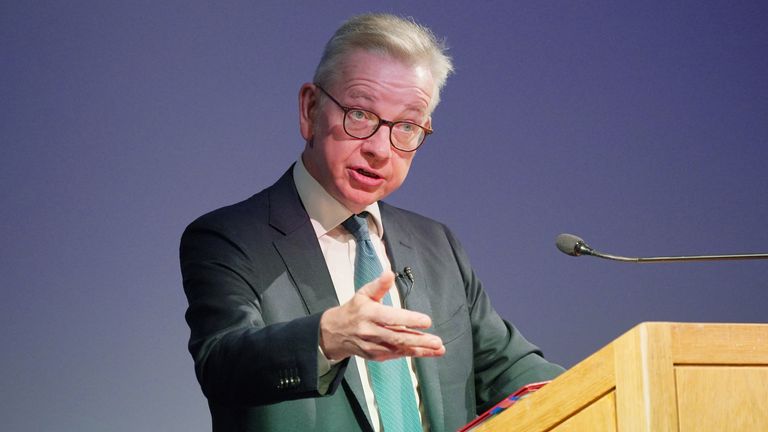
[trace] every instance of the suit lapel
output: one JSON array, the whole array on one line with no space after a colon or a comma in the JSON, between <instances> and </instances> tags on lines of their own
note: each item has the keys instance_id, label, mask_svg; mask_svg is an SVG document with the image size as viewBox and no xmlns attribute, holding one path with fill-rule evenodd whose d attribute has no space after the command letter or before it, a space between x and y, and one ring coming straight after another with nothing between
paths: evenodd
<instances>
[{"instance_id":1,"label":"suit lapel","mask_svg":"<svg viewBox=\"0 0 768 432\"><path fill-rule=\"evenodd\" d=\"M281 232L284 236L274 241L274 246L283 260L290 276L299 292L309 314L316 314L339 305L335 290L314 230L307 214L302 205L293 181L292 168L269 190L269 222L271 226ZM344 377L345 385L353 396L358 407L365 415L370 428L371 423L358 370L354 361L349 361Z\"/></svg>"},{"instance_id":2,"label":"suit lapel","mask_svg":"<svg viewBox=\"0 0 768 432\"><path fill-rule=\"evenodd\" d=\"M292 179L292 170L289 170L274 186L269 192L270 209L269 221L271 226L281 232L284 236L274 241L275 247L282 258L304 302L309 314L319 313L338 304L334 288L315 234L310 221L301 204Z\"/></svg>"},{"instance_id":3,"label":"suit lapel","mask_svg":"<svg viewBox=\"0 0 768 432\"><path fill-rule=\"evenodd\" d=\"M380 203L384 228L384 240L387 249L387 253L395 273L402 272L405 267L411 267L414 277L414 284L401 278L395 278L404 308L432 316L429 281L423 278L425 266L412 243L412 239L416 238L409 230L409 224L390 206ZM439 432L445 431L442 395L436 362L440 359L432 358L414 358L419 384L421 400L430 426L430 431Z\"/></svg>"}]
</instances>

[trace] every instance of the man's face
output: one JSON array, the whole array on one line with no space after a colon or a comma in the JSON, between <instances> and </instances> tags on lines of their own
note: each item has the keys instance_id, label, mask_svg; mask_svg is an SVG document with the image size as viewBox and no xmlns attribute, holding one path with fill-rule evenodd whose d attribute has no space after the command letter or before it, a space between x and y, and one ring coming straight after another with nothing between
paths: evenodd
<instances>
[{"instance_id":1,"label":"man's face","mask_svg":"<svg viewBox=\"0 0 768 432\"><path fill-rule=\"evenodd\" d=\"M366 139L355 139L346 134L343 127L344 113L337 105L327 98L319 105L321 91L311 84L305 84L299 93L301 134L309 142L301 157L308 171L324 188L328 193L354 213L359 213L367 206L387 196L401 185L407 174L415 152L403 152L392 147L389 138L390 128L383 124L373 136ZM363 109L376 113L381 118L392 121L410 121L430 128L431 121L428 110L434 88L434 82L428 67L404 64L387 56L357 50L348 54L341 63L338 78L325 89L344 106Z\"/></svg>"}]
</instances>

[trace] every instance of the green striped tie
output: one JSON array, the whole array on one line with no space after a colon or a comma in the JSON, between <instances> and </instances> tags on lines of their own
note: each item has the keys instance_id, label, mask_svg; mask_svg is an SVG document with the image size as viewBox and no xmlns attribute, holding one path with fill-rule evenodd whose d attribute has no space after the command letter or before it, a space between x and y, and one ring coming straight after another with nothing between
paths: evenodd
<instances>
[{"instance_id":1,"label":"green striped tie","mask_svg":"<svg viewBox=\"0 0 768 432\"><path fill-rule=\"evenodd\" d=\"M372 361L366 361L384 432L419 432L423 431L415 398L414 389L407 363L403 357L382 362ZM354 280L356 290L380 276L383 270L370 239L366 217L367 211L358 215L353 215L341 224L355 237L357 246L355 263ZM388 292L382 300L385 305L393 305Z\"/></svg>"}]
</instances>

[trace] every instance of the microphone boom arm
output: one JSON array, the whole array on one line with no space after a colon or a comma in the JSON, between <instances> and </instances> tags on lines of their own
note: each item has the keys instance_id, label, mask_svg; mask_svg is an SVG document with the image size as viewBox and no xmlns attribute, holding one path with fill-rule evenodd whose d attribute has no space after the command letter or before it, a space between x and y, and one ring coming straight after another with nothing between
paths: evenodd
<instances>
[{"instance_id":1,"label":"microphone boom arm","mask_svg":"<svg viewBox=\"0 0 768 432\"><path fill-rule=\"evenodd\" d=\"M654 257L628 257L606 254L596 251L585 243L584 240L571 234L560 234L556 240L556 245L562 252L572 256L588 255L610 260L623 262L642 263L674 262L687 261L709 261L732 260L747 260L768 259L768 253L737 254L715 255L670 256Z\"/></svg>"},{"instance_id":2,"label":"microphone boom arm","mask_svg":"<svg viewBox=\"0 0 768 432\"><path fill-rule=\"evenodd\" d=\"M747 260L768 259L768 254L757 253L753 254L739 254L717 255L704 255L682 256L645 257L626 257L600 253L601 252L593 251L589 255L611 260L623 262L646 263L672 262L689 261L709 261L732 260Z\"/></svg>"}]
</instances>

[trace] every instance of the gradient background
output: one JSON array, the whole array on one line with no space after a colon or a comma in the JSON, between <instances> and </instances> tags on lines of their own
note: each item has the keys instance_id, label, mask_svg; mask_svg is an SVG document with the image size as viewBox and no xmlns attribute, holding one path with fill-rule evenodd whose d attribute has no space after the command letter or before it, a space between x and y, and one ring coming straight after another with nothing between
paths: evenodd
<instances>
[{"instance_id":1,"label":"gradient background","mask_svg":"<svg viewBox=\"0 0 768 432\"><path fill-rule=\"evenodd\" d=\"M326 40L347 16L375 9L411 15L447 39L456 67L433 119L436 132L417 156L408 181L388 201L447 222L462 240L500 313L515 324L553 360L569 367L639 322L651 320L723 322L766 322L768 307L767 261L638 265L568 257L555 250L554 237L563 231L579 234L600 251L637 256L709 253L768 252L768 173L768 4L764 1L401 2L345 1L300 4L288 2L84 1L55 2L18 0L0 4L0 284L0 417L4 431L206 431L211 421L186 348L185 306L177 260L178 239L185 225L204 212L240 200L271 184L296 158L303 145L298 130L297 91L310 78Z\"/></svg>"}]
</instances>

